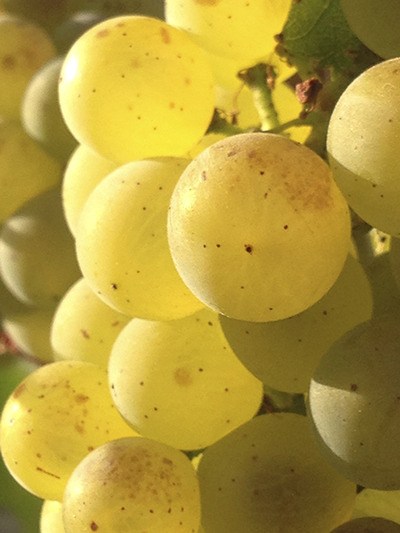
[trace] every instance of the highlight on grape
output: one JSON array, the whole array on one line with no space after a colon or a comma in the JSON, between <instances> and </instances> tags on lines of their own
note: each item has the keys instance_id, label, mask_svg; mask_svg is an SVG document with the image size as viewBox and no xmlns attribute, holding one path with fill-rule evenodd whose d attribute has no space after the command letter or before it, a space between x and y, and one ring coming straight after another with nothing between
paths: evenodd
<instances>
[{"instance_id":1,"label":"highlight on grape","mask_svg":"<svg viewBox=\"0 0 400 533\"><path fill-rule=\"evenodd\" d=\"M16 533L400 533L400 69L399 5L387 0L0 0L0 532Z\"/></svg>"}]
</instances>

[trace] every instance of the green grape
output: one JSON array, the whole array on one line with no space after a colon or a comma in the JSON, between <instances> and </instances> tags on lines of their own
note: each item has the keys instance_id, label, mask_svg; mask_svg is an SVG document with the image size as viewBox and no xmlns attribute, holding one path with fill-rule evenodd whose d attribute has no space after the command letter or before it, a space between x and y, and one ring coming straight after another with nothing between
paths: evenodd
<instances>
[{"instance_id":1,"label":"green grape","mask_svg":"<svg viewBox=\"0 0 400 533\"><path fill-rule=\"evenodd\" d=\"M168 246L166 224L169 200L178 178L190 160L177 158L158 158L127 163L108 175L92 192L82 210L76 234L76 248L79 263L84 276L92 290L106 303L125 315L153 320L166 320L184 317L203 307L185 285L176 271Z\"/></svg>"},{"instance_id":2,"label":"green grape","mask_svg":"<svg viewBox=\"0 0 400 533\"><path fill-rule=\"evenodd\" d=\"M25 304L45 309L54 309L66 290L81 276L75 255L74 244L63 217L60 191L55 189L38 196L25 205L4 223L0 233L0 270L2 278L6 286L15 297Z\"/></svg>"},{"instance_id":3,"label":"green grape","mask_svg":"<svg viewBox=\"0 0 400 533\"><path fill-rule=\"evenodd\" d=\"M331 533L400 533L400 525L380 517L363 517L365 518L360 518L349 521L334 529Z\"/></svg>"},{"instance_id":4,"label":"green grape","mask_svg":"<svg viewBox=\"0 0 400 533\"><path fill-rule=\"evenodd\" d=\"M45 152L38 143L31 139L19 124L15 122L0 122L0 195L3 200L0 204L0 224L4 221L28 201L34 197L60 184L62 175L60 163Z\"/></svg>"},{"instance_id":5,"label":"green grape","mask_svg":"<svg viewBox=\"0 0 400 533\"><path fill-rule=\"evenodd\" d=\"M98 530L110 533L126 533L147 531L153 533L197 533L200 523L200 502L198 480L189 459L180 451L161 443L148 439L139 437L114 440L93 451L80 463L72 474L66 488L63 503L64 524L66 533L87 533Z\"/></svg>"},{"instance_id":6,"label":"green grape","mask_svg":"<svg viewBox=\"0 0 400 533\"><path fill-rule=\"evenodd\" d=\"M380 56L386 59L395 57L400 55L400 34L398 30L398 21L400 17L400 5L397 1L389 0L340 0L341 7L348 23L351 29L360 40L371 50Z\"/></svg>"},{"instance_id":7,"label":"green grape","mask_svg":"<svg viewBox=\"0 0 400 533\"><path fill-rule=\"evenodd\" d=\"M88 145L105 157L123 163L137 159L162 156L182 156L198 142L207 130L214 110L214 85L210 67L204 51L199 47L183 32L156 18L133 15L109 19L91 28L76 41L67 54L61 74L59 90L61 108L67 125L80 143Z\"/></svg>"},{"instance_id":8,"label":"green grape","mask_svg":"<svg viewBox=\"0 0 400 533\"><path fill-rule=\"evenodd\" d=\"M165 0L165 13L166 21L172 25L188 31L194 41L212 53L234 59L243 68L253 65L268 56L276 46L275 35L281 32L291 4L290 0L250 0L246 1L216 0Z\"/></svg>"},{"instance_id":9,"label":"green grape","mask_svg":"<svg viewBox=\"0 0 400 533\"><path fill-rule=\"evenodd\" d=\"M382 315L355 328L333 344L327 353L323 356L311 382L309 394L309 410L315 426L316 435L322 452L335 468L345 476L364 487L385 490L395 490L400 488L400 455L398 443L400 438L399 382L400 364L399 352L400 346L399 313L386 316Z\"/></svg>"},{"instance_id":10,"label":"green grape","mask_svg":"<svg viewBox=\"0 0 400 533\"><path fill-rule=\"evenodd\" d=\"M20 107L24 92L32 76L48 61L56 55L56 49L49 37L42 28L30 21L0 14L0 117L19 120L20 114Z\"/></svg>"},{"instance_id":11,"label":"green grape","mask_svg":"<svg viewBox=\"0 0 400 533\"><path fill-rule=\"evenodd\" d=\"M380 516L400 524L400 491L386 491L370 489L363 489L357 496L353 516L354 518L358 518L368 516Z\"/></svg>"},{"instance_id":12,"label":"green grape","mask_svg":"<svg viewBox=\"0 0 400 533\"><path fill-rule=\"evenodd\" d=\"M91 363L72 361L66 362L62 361L48 364L30 374L14 391L6 403L2 413L0 429L1 445L1 452L7 467L16 480L27 490L44 499L61 500L66 483L74 468L90 451L104 443L117 438L137 435L134 431L125 423L113 405L108 389L106 371Z\"/></svg>"},{"instance_id":13,"label":"green grape","mask_svg":"<svg viewBox=\"0 0 400 533\"><path fill-rule=\"evenodd\" d=\"M168 233L172 256L178 271L189 288L202 302L220 313L241 320L264 322L286 318L307 309L327 293L338 277L348 254L350 239L350 222L347 204L331 177L329 166L311 150L282 136L265 133L249 133L233 136L218 142L201 153L185 170L179 180L172 196L168 220Z\"/></svg>"},{"instance_id":14,"label":"green grape","mask_svg":"<svg viewBox=\"0 0 400 533\"><path fill-rule=\"evenodd\" d=\"M327 533L333 528L350 518L356 494L355 485L340 476L322 457L314 441L308 418L289 413L259 415L205 450L198 468L202 509L202 523L206 532L225 533L242 533L248 531L254 533L300 533Z\"/></svg>"},{"instance_id":15,"label":"green grape","mask_svg":"<svg viewBox=\"0 0 400 533\"><path fill-rule=\"evenodd\" d=\"M221 316L220 321L225 335L233 350L247 368L267 385L279 390L300 393L308 390L311 377L321 357L335 340L358 324L372 318L372 296L367 276L359 263L353 258L349 256L341 274L332 288L321 300L302 313L287 319L268 323L255 323L239 321Z\"/></svg>"},{"instance_id":16,"label":"green grape","mask_svg":"<svg viewBox=\"0 0 400 533\"><path fill-rule=\"evenodd\" d=\"M42 506L40 518L40 533L65 533L62 514L62 503L57 501L45 500Z\"/></svg>"},{"instance_id":17,"label":"green grape","mask_svg":"<svg viewBox=\"0 0 400 533\"><path fill-rule=\"evenodd\" d=\"M108 174L115 170L119 165L103 157L87 147L83 145L79 145L75 150L69 160L66 167L62 184L62 197L65 217L71 233L75 235L78 221L81 211L90 193L101 180Z\"/></svg>"},{"instance_id":18,"label":"green grape","mask_svg":"<svg viewBox=\"0 0 400 533\"><path fill-rule=\"evenodd\" d=\"M261 403L263 391L261 382L246 370L230 349L219 325L217 315L210 310L204 310L180 320L161 322L133 319L122 331L115 341L109 363L109 379L114 402L123 416L141 435L161 441L180 449L193 450L205 447L222 437L255 415Z\"/></svg>"},{"instance_id":19,"label":"green grape","mask_svg":"<svg viewBox=\"0 0 400 533\"><path fill-rule=\"evenodd\" d=\"M353 81L341 95L334 109L329 122L327 147L334 178L354 211L370 225L394 236L400 236L400 217L399 212L400 190L398 178L398 144L397 139L400 134L400 57L382 62L366 70ZM380 127L370 127L375 123Z\"/></svg>"},{"instance_id":20,"label":"green grape","mask_svg":"<svg viewBox=\"0 0 400 533\"><path fill-rule=\"evenodd\" d=\"M106 368L113 343L117 336L130 319L106 305L89 287L85 279L80 279L66 292L56 310L52 324L50 340L55 353L55 360L78 360L91 362Z\"/></svg>"},{"instance_id":21,"label":"green grape","mask_svg":"<svg viewBox=\"0 0 400 533\"><path fill-rule=\"evenodd\" d=\"M53 156L63 161L67 161L72 152L76 146L77 142L69 131L62 117L58 99L58 83L60 71L64 58L58 56L41 68L32 78L28 85L23 97L21 111L21 118L23 126L29 135L39 143Z\"/></svg>"}]
</instances>

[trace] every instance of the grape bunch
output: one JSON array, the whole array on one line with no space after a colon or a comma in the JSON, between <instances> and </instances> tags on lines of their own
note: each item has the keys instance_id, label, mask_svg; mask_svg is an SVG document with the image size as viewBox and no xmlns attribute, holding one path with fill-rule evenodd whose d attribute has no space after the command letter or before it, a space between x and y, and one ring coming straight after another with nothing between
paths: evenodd
<instances>
[{"instance_id":1,"label":"grape bunch","mask_svg":"<svg viewBox=\"0 0 400 533\"><path fill-rule=\"evenodd\" d=\"M400 159L400 50L397 7L391 2L336 0L57 0L0 0L0 532L21 533L397 533L400 529Z\"/></svg>"}]
</instances>

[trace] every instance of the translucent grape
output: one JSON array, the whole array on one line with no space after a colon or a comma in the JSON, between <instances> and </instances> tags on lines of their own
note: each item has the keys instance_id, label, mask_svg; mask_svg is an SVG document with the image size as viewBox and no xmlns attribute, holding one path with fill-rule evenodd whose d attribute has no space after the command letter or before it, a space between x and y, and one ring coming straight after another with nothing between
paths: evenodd
<instances>
[{"instance_id":1,"label":"translucent grape","mask_svg":"<svg viewBox=\"0 0 400 533\"><path fill-rule=\"evenodd\" d=\"M57 501L45 500L42 506L40 518L40 533L65 533L65 529L63 524L62 509L62 503Z\"/></svg>"},{"instance_id":2,"label":"translucent grape","mask_svg":"<svg viewBox=\"0 0 400 533\"><path fill-rule=\"evenodd\" d=\"M400 533L400 525L386 519L378 517L366 517L351 520L334 529L331 533Z\"/></svg>"},{"instance_id":3,"label":"translucent grape","mask_svg":"<svg viewBox=\"0 0 400 533\"><path fill-rule=\"evenodd\" d=\"M31 139L19 124L15 122L0 122L0 144L2 148L0 154L0 193L2 198L7 200L0 203L0 223L4 221L27 202L34 197L58 185L61 181L61 168L60 163L46 153L38 143Z\"/></svg>"},{"instance_id":4,"label":"translucent grape","mask_svg":"<svg viewBox=\"0 0 400 533\"><path fill-rule=\"evenodd\" d=\"M342 475L365 487L383 490L394 490L400 488L400 456L398 443L400 442L399 378L400 366L399 351L400 347L399 314L393 314L386 316L382 315L373 320L358 326L338 340L323 357L312 379L309 394L309 410L312 417L321 451Z\"/></svg>"},{"instance_id":5,"label":"translucent grape","mask_svg":"<svg viewBox=\"0 0 400 533\"><path fill-rule=\"evenodd\" d=\"M2 59L0 63L0 117L18 120L20 115L20 107L24 92L31 78L39 68L56 55L56 49L46 32L42 28L27 20L0 14L0 55Z\"/></svg>"},{"instance_id":6,"label":"translucent grape","mask_svg":"<svg viewBox=\"0 0 400 533\"><path fill-rule=\"evenodd\" d=\"M203 306L184 284L177 272L172 260L168 246L166 224L169 200L176 182L190 160L176 158L161 158L127 163L106 177L92 192L83 208L76 233L76 248L79 263L84 276L92 290L106 303L125 315L155 320L166 320L180 318L195 312Z\"/></svg>"},{"instance_id":7,"label":"translucent grape","mask_svg":"<svg viewBox=\"0 0 400 533\"><path fill-rule=\"evenodd\" d=\"M230 349L218 323L218 316L210 310L203 310L186 318L168 322L156 322L134 319L121 332L112 349L109 366L109 377L113 399L124 418L129 421L138 432L144 436L158 440L180 449L199 449L211 444L255 415L260 405L262 397L262 384L246 370Z\"/></svg>"},{"instance_id":8,"label":"translucent grape","mask_svg":"<svg viewBox=\"0 0 400 533\"><path fill-rule=\"evenodd\" d=\"M356 494L355 485L341 477L322 457L314 441L308 418L288 413L260 415L248 422L205 450L198 468L202 508L202 521L205 531L239 533L246 531L259 532L317 533L326 532L350 518Z\"/></svg>"},{"instance_id":9,"label":"translucent grape","mask_svg":"<svg viewBox=\"0 0 400 533\"><path fill-rule=\"evenodd\" d=\"M0 233L0 254L1 258L0 269L2 278L6 286L15 297L27 305L36 306L41 308L54 309L66 290L81 276L75 254L74 243L63 218L60 191L56 189L47 192L33 199L5 222Z\"/></svg>"},{"instance_id":10,"label":"translucent grape","mask_svg":"<svg viewBox=\"0 0 400 533\"><path fill-rule=\"evenodd\" d=\"M398 177L398 144L397 139L400 134L400 57L382 62L366 70L353 81L342 94L337 103L330 118L327 142L327 147L334 178L351 206L358 215L372 226L395 236L400 236L400 217L399 213L400 189ZM379 127L371 127L371 124L379 124Z\"/></svg>"},{"instance_id":11,"label":"translucent grape","mask_svg":"<svg viewBox=\"0 0 400 533\"><path fill-rule=\"evenodd\" d=\"M161 443L142 437L119 439L108 443L92 452L80 463L71 476L64 495L63 512L66 533L100 531L111 533L129 533L135 531L148 531L154 533L197 533L200 523L200 502L198 481L194 470L188 458L180 451Z\"/></svg>"},{"instance_id":12,"label":"translucent grape","mask_svg":"<svg viewBox=\"0 0 400 533\"><path fill-rule=\"evenodd\" d=\"M249 133L233 136L218 142L204 151L185 169L173 193L169 212L168 229L171 252L178 271L189 288L202 302L220 313L241 320L264 322L286 318L307 309L325 295L339 276L349 250L350 230L348 207L341 193L331 178L329 167L311 150L278 135L263 133Z\"/></svg>"},{"instance_id":13,"label":"translucent grape","mask_svg":"<svg viewBox=\"0 0 400 533\"><path fill-rule=\"evenodd\" d=\"M130 318L124 316L108 306L90 289L85 280L81 278L65 293L56 310L51 329L51 344L54 350L56 360L78 360L92 362L107 369L108 361L113 343L124 326L129 322Z\"/></svg>"},{"instance_id":14,"label":"translucent grape","mask_svg":"<svg viewBox=\"0 0 400 533\"><path fill-rule=\"evenodd\" d=\"M133 15L108 19L90 29L75 42L68 53L61 73L60 90L60 101L65 120L74 136L83 144L89 145L103 156L121 163L143 158L163 156L183 156L199 141L206 131L211 120L214 107L214 91L212 74L205 53L183 32L158 19Z\"/></svg>"},{"instance_id":15,"label":"translucent grape","mask_svg":"<svg viewBox=\"0 0 400 533\"><path fill-rule=\"evenodd\" d=\"M31 373L14 391L6 403L2 413L0 430L2 456L9 470L19 483L29 491L44 499L61 500L66 483L74 468L90 451L104 443L116 438L137 435L134 431L125 423L113 405L108 389L106 371L93 364L75 361L66 362L62 361L48 364Z\"/></svg>"},{"instance_id":16,"label":"translucent grape","mask_svg":"<svg viewBox=\"0 0 400 533\"><path fill-rule=\"evenodd\" d=\"M281 32L291 4L290 0L253 0L232 2L231 0L184 0L165 0L165 11L166 21L172 25L187 30L194 40L212 53L234 59L242 68L251 66L268 56L276 46L275 35Z\"/></svg>"},{"instance_id":17,"label":"translucent grape","mask_svg":"<svg viewBox=\"0 0 400 533\"><path fill-rule=\"evenodd\" d=\"M252 373L269 386L279 390L290 392L307 392L310 380L320 359L335 340L358 324L372 318L372 296L367 276L359 263L354 259L349 257L336 283L322 299L304 312L288 319L260 324L256 323L238 321L221 316L220 320L225 335L233 350L244 364Z\"/></svg>"},{"instance_id":18,"label":"translucent grape","mask_svg":"<svg viewBox=\"0 0 400 533\"><path fill-rule=\"evenodd\" d=\"M370 489L364 489L357 495L353 517L356 518L367 516L380 516L393 521L400 525L400 491L386 491Z\"/></svg>"}]
</instances>

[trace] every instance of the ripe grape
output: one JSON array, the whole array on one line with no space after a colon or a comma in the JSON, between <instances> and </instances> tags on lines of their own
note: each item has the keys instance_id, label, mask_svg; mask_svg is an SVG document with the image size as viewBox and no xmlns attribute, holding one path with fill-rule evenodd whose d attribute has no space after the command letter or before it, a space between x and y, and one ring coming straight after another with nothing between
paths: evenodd
<instances>
[{"instance_id":1,"label":"ripe grape","mask_svg":"<svg viewBox=\"0 0 400 533\"><path fill-rule=\"evenodd\" d=\"M42 506L40 518L40 533L65 533L62 515L62 503L58 501L49 500L45 500Z\"/></svg>"},{"instance_id":2,"label":"ripe grape","mask_svg":"<svg viewBox=\"0 0 400 533\"><path fill-rule=\"evenodd\" d=\"M286 318L305 310L326 294L338 277L348 254L350 243L350 222L347 204L331 177L329 166L311 150L282 136L265 133L248 133L230 137L216 143L197 156L184 171L173 192L168 219L169 242L173 259L180 275L189 288L204 304L225 315L241 320L264 322Z\"/></svg>"}]
</instances>

